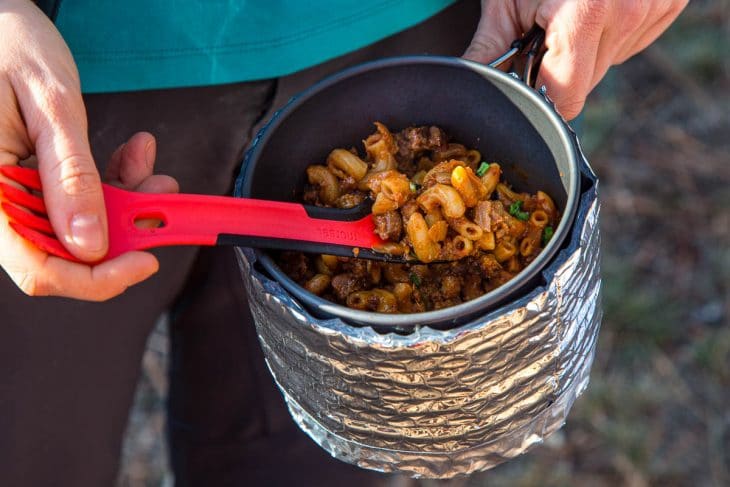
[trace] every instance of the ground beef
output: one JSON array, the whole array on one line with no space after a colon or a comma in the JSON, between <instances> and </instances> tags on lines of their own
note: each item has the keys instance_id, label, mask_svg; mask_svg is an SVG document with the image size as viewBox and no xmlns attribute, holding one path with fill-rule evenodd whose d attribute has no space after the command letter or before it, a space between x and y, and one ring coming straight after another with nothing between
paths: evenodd
<instances>
[{"instance_id":1,"label":"ground beef","mask_svg":"<svg viewBox=\"0 0 730 487\"><path fill-rule=\"evenodd\" d=\"M310 186L308 185L305 189L303 193L303 200L306 204L313 205L317 205L321 206L318 195L318 191L316 187Z\"/></svg>"},{"instance_id":2,"label":"ground beef","mask_svg":"<svg viewBox=\"0 0 730 487\"><path fill-rule=\"evenodd\" d=\"M370 274L370 266L369 261L365 259L347 258L346 262L343 262L341 267L344 272L352 274L355 278L367 278Z\"/></svg>"},{"instance_id":3,"label":"ground beef","mask_svg":"<svg viewBox=\"0 0 730 487\"><path fill-rule=\"evenodd\" d=\"M409 127L397 133L395 137L398 149L398 153L399 159L404 160L413 161L416 155L424 151L437 149L446 147L448 141L446 135L440 128L433 126L430 127L423 126L419 127Z\"/></svg>"},{"instance_id":4,"label":"ground beef","mask_svg":"<svg viewBox=\"0 0 730 487\"><path fill-rule=\"evenodd\" d=\"M300 252L284 251L280 253L278 261L283 271L293 279L298 282L301 282L312 277L313 273L310 268L309 259L306 255Z\"/></svg>"},{"instance_id":5,"label":"ground beef","mask_svg":"<svg viewBox=\"0 0 730 487\"><path fill-rule=\"evenodd\" d=\"M398 211L388 211L384 213L373 217L375 225L375 232L381 239L396 242L400 241L403 226L401 216Z\"/></svg>"},{"instance_id":6,"label":"ground beef","mask_svg":"<svg viewBox=\"0 0 730 487\"><path fill-rule=\"evenodd\" d=\"M338 179L340 187L341 194L350 193L348 192L354 191L357 187L357 181L353 177L348 175L346 177Z\"/></svg>"},{"instance_id":7,"label":"ground beef","mask_svg":"<svg viewBox=\"0 0 730 487\"><path fill-rule=\"evenodd\" d=\"M501 274L503 270L500 264L496 260L492 254L486 254L479 257L479 267L484 277L491 279Z\"/></svg>"},{"instance_id":8,"label":"ground beef","mask_svg":"<svg viewBox=\"0 0 730 487\"><path fill-rule=\"evenodd\" d=\"M414 213L418 211L419 207L415 199L410 199L400 208L400 212L402 216L402 225L404 229L407 225L408 221L412 215Z\"/></svg>"},{"instance_id":9,"label":"ground beef","mask_svg":"<svg viewBox=\"0 0 730 487\"><path fill-rule=\"evenodd\" d=\"M343 273L335 276L332 280L331 285L338 299L343 302L346 301L348 295L356 291L363 290L362 279L355 276L349 273Z\"/></svg>"},{"instance_id":10,"label":"ground beef","mask_svg":"<svg viewBox=\"0 0 730 487\"><path fill-rule=\"evenodd\" d=\"M364 192L357 192L349 193L341 195L336 201L336 207L341 208L352 208L360 204L366 199L367 196Z\"/></svg>"}]
</instances>

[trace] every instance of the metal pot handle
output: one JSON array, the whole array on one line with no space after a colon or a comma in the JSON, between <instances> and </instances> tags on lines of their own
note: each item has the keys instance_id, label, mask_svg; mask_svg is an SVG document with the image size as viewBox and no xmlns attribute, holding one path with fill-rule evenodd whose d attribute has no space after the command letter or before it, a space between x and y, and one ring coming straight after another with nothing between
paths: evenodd
<instances>
[{"instance_id":1,"label":"metal pot handle","mask_svg":"<svg viewBox=\"0 0 730 487\"><path fill-rule=\"evenodd\" d=\"M545 38L545 32L543 28L535 24L521 38L513 41L508 51L487 65L493 68L504 68L515 78L534 88L541 61L546 50L543 45ZM555 103L548 95L546 87L542 86L536 90L563 121L565 126L568 131L580 157L578 162L579 168L584 178L584 188L597 182L597 177L587 160L582 150L577 134L557 110Z\"/></svg>"},{"instance_id":2,"label":"metal pot handle","mask_svg":"<svg viewBox=\"0 0 730 487\"><path fill-rule=\"evenodd\" d=\"M499 57L487 65L494 68L499 68L511 62L508 66L511 75L524 82L529 86L534 88L540 63L544 53L543 44L545 37L545 30L535 23L530 30L523 35L523 37L512 42L509 50ZM518 74L521 70L522 75Z\"/></svg>"}]
</instances>

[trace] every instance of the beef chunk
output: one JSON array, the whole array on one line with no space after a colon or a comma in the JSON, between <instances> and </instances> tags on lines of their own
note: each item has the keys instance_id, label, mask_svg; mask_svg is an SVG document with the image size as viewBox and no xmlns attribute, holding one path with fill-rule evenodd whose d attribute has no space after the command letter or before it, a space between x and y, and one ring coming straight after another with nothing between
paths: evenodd
<instances>
[{"instance_id":1,"label":"beef chunk","mask_svg":"<svg viewBox=\"0 0 730 487\"><path fill-rule=\"evenodd\" d=\"M363 289L362 280L349 273L336 275L332 280L331 285L338 299L344 302L349 294Z\"/></svg>"},{"instance_id":2,"label":"beef chunk","mask_svg":"<svg viewBox=\"0 0 730 487\"><path fill-rule=\"evenodd\" d=\"M430 127L422 126L420 127L409 127L396 134L396 141L398 148L398 156L403 160L408 160L413 161L415 155L428 150L433 150L445 147L447 143L447 139L446 135L440 128L433 126Z\"/></svg>"},{"instance_id":3,"label":"beef chunk","mask_svg":"<svg viewBox=\"0 0 730 487\"><path fill-rule=\"evenodd\" d=\"M285 251L280 254L278 261L283 271L293 279L301 284L305 280L311 277L313 274L312 270L310 269L309 260L306 255L300 252Z\"/></svg>"},{"instance_id":4,"label":"beef chunk","mask_svg":"<svg viewBox=\"0 0 730 487\"><path fill-rule=\"evenodd\" d=\"M373 217L375 225L375 233L382 239L396 242L400 240L402 231L402 220L399 212L395 211L388 211L384 213Z\"/></svg>"}]
</instances>

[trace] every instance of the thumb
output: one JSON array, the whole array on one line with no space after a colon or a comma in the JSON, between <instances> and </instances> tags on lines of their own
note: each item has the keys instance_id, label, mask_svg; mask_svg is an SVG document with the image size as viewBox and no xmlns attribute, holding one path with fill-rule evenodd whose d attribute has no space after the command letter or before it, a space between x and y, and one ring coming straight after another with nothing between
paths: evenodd
<instances>
[{"instance_id":1,"label":"thumb","mask_svg":"<svg viewBox=\"0 0 730 487\"><path fill-rule=\"evenodd\" d=\"M524 30L519 26L523 24L529 26L534 23L535 6L523 5L518 12L514 2L488 2L482 1L482 12L476 32L464 54L464 58L484 64L492 62L507 51L512 43L520 34Z\"/></svg>"},{"instance_id":2,"label":"thumb","mask_svg":"<svg viewBox=\"0 0 730 487\"><path fill-rule=\"evenodd\" d=\"M87 124L82 98L78 90L68 90L61 96L51 97L35 105L43 108L35 115L34 141L43 188L43 194L49 217L57 237L69 251L78 258L85 261L99 260L106 254L108 247L107 222L100 177L91 154L86 128Z\"/></svg>"},{"instance_id":3,"label":"thumb","mask_svg":"<svg viewBox=\"0 0 730 487\"><path fill-rule=\"evenodd\" d=\"M503 7L501 2L488 3L482 7L482 14L476 31L469 46L463 56L464 58L481 63L488 63L494 60L505 52L509 48L517 33L514 24L511 20L511 16L502 11Z\"/></svg>"}]
</instances>

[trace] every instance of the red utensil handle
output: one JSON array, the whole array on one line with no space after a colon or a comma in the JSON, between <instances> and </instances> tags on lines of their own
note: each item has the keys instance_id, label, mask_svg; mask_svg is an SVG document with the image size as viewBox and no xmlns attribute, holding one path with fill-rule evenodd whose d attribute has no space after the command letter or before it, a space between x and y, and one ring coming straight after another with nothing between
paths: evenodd
<instances>
[{"instance_id":1,"label":"red utensil handle","mask_svg":"<svg viewBox=\"0 0 730 487\"><path fill-rule=\"evenodd\" d=\"M373 223L370 215L356 221L346 222L314 218L307 214L304 206L300 204L263 200L191 194L155 194L131 192L107 185L103 185L108 218L110 245L107 260L130 250L140 250L167 245L215 245L221 234L277 239L294 240L360 247L368 249L382 242L373 232ZM163 222L159 228L141 228L134 223L144 219L155 219Z\"/></svg>"}]
</instances>

